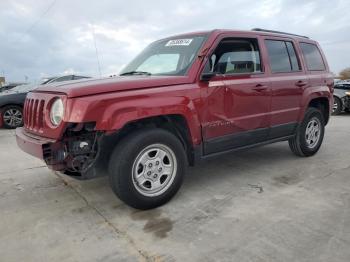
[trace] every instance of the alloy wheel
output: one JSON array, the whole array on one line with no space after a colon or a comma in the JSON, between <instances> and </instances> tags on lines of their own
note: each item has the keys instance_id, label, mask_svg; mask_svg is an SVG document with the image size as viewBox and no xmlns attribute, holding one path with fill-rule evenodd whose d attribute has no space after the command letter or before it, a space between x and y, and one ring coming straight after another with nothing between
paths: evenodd
<instances>
[{"instance_id":1,"label":"alloy wheel","mask_svg":"<svg viewBox=\"0 0 350 262\"><path fill-rule=\"evenodd\" d=\"M18 109L14 108L10 108L3 112L3 120L9 127L13 127L13 128L17 127L21 125L23 120L22 112Z\"/></svg>"}]
</instances>

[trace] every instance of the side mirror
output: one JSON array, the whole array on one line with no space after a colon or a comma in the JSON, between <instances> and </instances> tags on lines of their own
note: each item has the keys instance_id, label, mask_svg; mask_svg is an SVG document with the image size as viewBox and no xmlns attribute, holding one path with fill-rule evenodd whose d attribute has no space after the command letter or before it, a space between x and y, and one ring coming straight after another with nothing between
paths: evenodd
<instances>
[{"instance_id":1,"label":"side mirror","mask_svg":"<svg viewBox=\"0 0 350 262\"><path fill-rule=\"evenodd\" d=\"M217 74L214 73L212 72L208 73L202 73L200 77L200 80L203 81L208 81Z\"/></svg>"}]
</instances>

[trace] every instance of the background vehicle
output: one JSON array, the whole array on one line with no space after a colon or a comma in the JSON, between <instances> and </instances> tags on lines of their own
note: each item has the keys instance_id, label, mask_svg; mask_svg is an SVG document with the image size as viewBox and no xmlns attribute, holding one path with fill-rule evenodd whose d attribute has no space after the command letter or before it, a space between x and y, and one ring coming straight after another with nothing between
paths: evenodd
<instances>
[{"instance_id":1,"label":"background vehicle","mask_svg":"<svg viewBox=\"0 0 350 262\"><path fill-rule=\"evenodd\" d=\"M56 82L70 81L74 80L87 79L92 78L87 76L71 75L64 75L66 76L53 77L47 78L47 80L43 83L41 84L48 84Z\"/></svg>"},{"instance_id":2,"label":"background vehicle","mask_svg":"<svg viewBox=\"0 0 350 262\"><path fill-rule=\"evenodd\" d=\"M200 32L171 37L152 43L143 51L116 77L41 87L28 94L24 108L25 120L24 127L16 130L17 143L22 150L44 160L49 167L80 179L87 179L109 174L111 187L118 197L130 206L140 209L154 208L169 201L180 188L188 165L225 153L281 141L288 141L291 151L298 156L311 157L320 149L333 104L333 77L318 43L306 37L268 30L255 29L251 31L216 30L208 32ZM37 107L48 108L44 112Z\"/></svg>"},{"instance_id":3,"label":"background vehicle","mask_svg":"<svg viewBox=\"0 0 350 262\"><path fill-rule=\"evenodd\" d=\"M343 82L338 82L334 87L334 101L333 114L335 115L339 114L344 111L350 111L350 105L349 101L350 97L350 82L346 81L341 81Z\"/></svg>"},{"instance_id":4,"label":"background vehicle","mask_svg":"<svg viewBox=\"0 0 350 262\"><path fill-rule=\"evenodd\" d=\"M69 76L54 77L46 78L41 80L40 84L34 84L20 85L7 91L0 93L0 128L2 125L6 128L12 129L23 125L23 107L26 96L28 92L33 90L39 86L45 85L53 83L58 82L73 80L85 79L90 78L85 76L67 75Z\"/></svg>"},{"instance_id":5,"label":"background vehicle","mask_svg":"<svg viewBox=\"0 0 350 262\"><path fill-rule=\"evenodd\" d=\"M15 87L20 85L24 85L28 83L10 83L8 84L7 84L1 87L0 85L0 93L6 91L10 90Z\"/></svg>"}]
</instances>

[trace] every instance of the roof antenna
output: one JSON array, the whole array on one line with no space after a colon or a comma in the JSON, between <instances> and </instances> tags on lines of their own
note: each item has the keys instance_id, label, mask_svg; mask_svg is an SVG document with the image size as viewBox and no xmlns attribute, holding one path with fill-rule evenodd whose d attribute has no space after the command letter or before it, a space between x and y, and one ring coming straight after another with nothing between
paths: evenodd
<instances>
[{"instance_id":1,"label":"roof antenna","mask_svg":"<svg viewBox=\"0 0 350 262\"><path fill-rule=\"evenodd\" d=\"M96 56L98 67L99 74L100 78L102 77L100 63L98 51L95 37L95 29L93 24L92 28L92 32L94 44L95 48Z\"/></svg>"}]
</instances>

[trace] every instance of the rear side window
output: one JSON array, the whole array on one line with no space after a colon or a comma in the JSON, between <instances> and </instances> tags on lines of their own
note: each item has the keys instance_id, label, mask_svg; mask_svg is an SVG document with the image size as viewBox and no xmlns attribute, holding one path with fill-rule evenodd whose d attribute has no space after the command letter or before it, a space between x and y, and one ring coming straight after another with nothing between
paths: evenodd
<instances>
[{"instance_id":1,"label":"rear side window","mask_svg":"<svg viewBox=\"0 0 350 262\"><path fill-rule=\"evenodd\" d=\"M298 71L301 69L295 50L294 46L291 42L287 41L273 40L267 40L265 41L269 57L271 69L273 73Z\"/></svg>"},{"instance_id":2,"label":"rear side window","mask_svg":"<svg viewBox=\"0 0 350 262\"><path fill-rule=\"evenodd\" d=\"M309 71L321 71L325 70L325 66L320 52L317 46L313 44L307 43L300 43L300 46L302 50L304 57L305 58L307 67Z\"/></svg>"}]
</instances>

